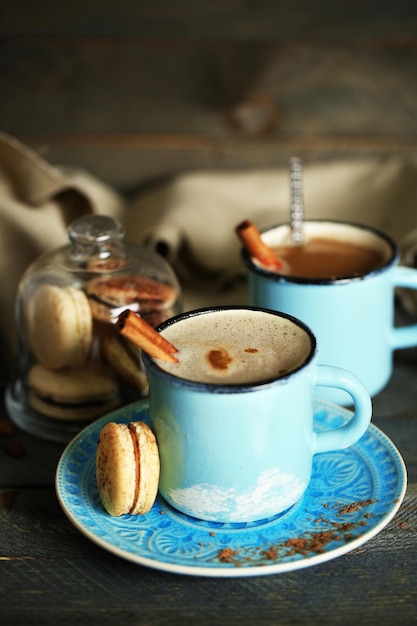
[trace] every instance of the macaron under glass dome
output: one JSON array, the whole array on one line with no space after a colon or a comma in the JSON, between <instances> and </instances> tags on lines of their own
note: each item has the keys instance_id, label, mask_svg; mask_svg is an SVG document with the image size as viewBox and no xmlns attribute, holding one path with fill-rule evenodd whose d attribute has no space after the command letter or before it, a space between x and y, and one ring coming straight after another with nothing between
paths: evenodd
<instances>
[{"instance_id":1,"label":"macaron under glass dome","mask_svg":"<svg viewBox=\"0 0 417 626\"><path fill-rule=\"evenodd\" d=\"M6 407L10 417L23 430L46 439L67 442L90 422L123 405L145 397L149 391L139 349L116 330L115 322L122 311L130 309L154 326L181 311L181 290L173 269L162 256L144 247L126 241L123 227L110 216L88 215L77 220L68 227L69 244L41 255L26 271L19 284L16 302L16 316L19 351L18 373L6 389Z\"/></svg>"}]
</instances>

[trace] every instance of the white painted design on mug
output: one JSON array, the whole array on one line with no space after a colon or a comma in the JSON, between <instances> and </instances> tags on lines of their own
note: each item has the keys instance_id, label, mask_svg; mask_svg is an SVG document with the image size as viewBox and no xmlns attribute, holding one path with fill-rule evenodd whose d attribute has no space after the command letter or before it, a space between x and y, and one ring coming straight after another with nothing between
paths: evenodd
<instances>
[{"instance_id":1,"label":"white painted design on mug","mask_svg":"<svg viewBox=\"0 0 417 626\"><path fill-rule=\"evenodd\" d=\"M172 503L184 512L193 511L192 515L206 519L215 520L220 517L223 521L240 522L250 521L254 516L259 519L259 513L266 517L276 514L277 509L283 511L295 503L302 496L308 485L299 479L295 474L282 473L278 467L263 471L254 486L241 492L233 488L223 488L216 485L200 484L183 489L169 489L166 496L171 499Z\"/></svg>"}]
</instances>

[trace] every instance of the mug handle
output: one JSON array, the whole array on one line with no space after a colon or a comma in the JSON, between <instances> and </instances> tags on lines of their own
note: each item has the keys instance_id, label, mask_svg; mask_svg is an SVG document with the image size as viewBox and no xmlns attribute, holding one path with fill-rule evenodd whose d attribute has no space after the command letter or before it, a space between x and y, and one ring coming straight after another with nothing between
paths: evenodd
<instances>
[{"instance_id":1,"label":"mug handle","mask_svg":"<svg viewBox=\"0 0 417 626\"><path fill-rule=\"evenodd\" d=\"M372 414L372 404L370 396L367 390L361 381L352 372L334 366L318 365L315 383L317 385L327 387L335 387L346 391L352 398L354 406L354 412L352 417L347 423L340 427L324 432L315 432L314 453L326 452L345 448L353 444L360 439L367 429L370 423Z\"/></svg>"},{"instance_id":2,"label":"mug handle","mask_svg":"<svg viewBox=\"0 0 417 626\"><path fill-rule=\"evenodd\" d=\"M393 349L408 348L417 345L417 324L413 324L391 329L391 344ZM392 275L393 286L413 289L417 289L417 271L413 268L405 266L398 266L394 268Z\"/></svg>"}]
</instances>

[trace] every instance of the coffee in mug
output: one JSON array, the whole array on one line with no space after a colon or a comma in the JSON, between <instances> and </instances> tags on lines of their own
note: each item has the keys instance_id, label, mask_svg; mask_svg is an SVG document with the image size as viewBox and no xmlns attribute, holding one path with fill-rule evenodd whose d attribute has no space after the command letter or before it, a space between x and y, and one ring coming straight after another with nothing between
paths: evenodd
<instances>
[{"instance_id":1,"label":"coffee in mug","mask_svg":"<svg viewBox=\"0 0 417 626\"><path fill-rule=\"evenodd\" d=\"M301 245L287 245L275 246L273 250L277 257L283 261L286 269L283 273L298 277L319 279L323 278L333 280L362 275L381 267L386 259L385 251L379 247L375 247L343 239L320 237L313 237Z\"/></svg>"},{"instance_id":2,"label":"coffee in mug","mask_svg":"<svg viewBox=\"0 0 417 626\"><path fill-rule=\"evenodd\" d=\"M249 301L251 305L284 312L303 320L314 331L320 346L320 362L341 367L353 372L366 386L372 397L383 389L391 377L394 350L417 345L417 324L394 328L394 296L396 287L417 288L417 269L399 266L399 250L389 236L373 228L362 225L327 220L309 221L304 223L305 245L291 245L291 231L288 223L272 227L261 232L263 243L279 252L289 251L282 270L271 271L252 258L245 248L242 252L243 262L248 270ZM343 405L350 404L350 397L337 390L319 389L318 396ZM307 262L309 248L320 247L324 241L332 242L330 255L321 255L320 267L313 261L314 253Z\"/></svg>"},{"instance_id":3,"label":"coffee in mug","mask_svg":"<svg viewBox=\"0 0 417 626\"><path fill-rule=\"evenodd\" d=\"M371 417L371 401L366 389L353 374L340 369L317 364L317 339L305 324L292 316L259 308L230 306L196 310L181 314L158 326L157 330L168 343L177 349L171 362L143 355L149 378L149 407L152 426L157 438L161 466L159 488L164 499L178 511L197 518L222 523L255 521L280 514L300 500L310 482L314 454L347 447L357 441L368 427ZM355 408L350 421L325 432L314 432L314 394L318 385L332 386L348 391Z\"/></svg>"}]
</instances>

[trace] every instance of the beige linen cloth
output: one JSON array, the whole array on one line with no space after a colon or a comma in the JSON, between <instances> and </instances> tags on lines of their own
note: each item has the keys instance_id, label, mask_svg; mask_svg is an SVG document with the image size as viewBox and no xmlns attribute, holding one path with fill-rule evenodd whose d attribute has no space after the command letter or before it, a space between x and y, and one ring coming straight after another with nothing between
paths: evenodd
<instances>
[{"instance_id":1,"label":"beige linen cloth","mask_svg":"<svg viewBox=\"0 0 417 626\"><path fill-rule=\"evenodd\" d=\"M235 225L248 217L260 228L288 221L290 210L290 195L289 174L286 168L254 171L188 173L138 196L126 209L125 224L130 239L164 251L185 285L184 308L210 304L243 303L246 297L246 288L239 279L244 273L240 258L240 244L234 232ZM304 187L305 215L307 219L325 218L355 221L379 228L391 235L399 245L407 235L410 242L417 241L417 233L411 233L417 226L417 157L372 158L352 161L343 160L304 166Z\"/></svg>"},{"instance_id":2,"label":"beige linen cloth","mask_svg":"<svg viewBox=\"0 0 417 626\"><path fill-rule=\"evenodd\" d=\"M16 349L16 331L14 319L14 307L18 283L25 269L45 250L68 243L67 226L76 218L87 213L102 213L121 218L124 203L121 195L102 182L87 173L75 168L62 168L50 165L36 153L12 137L4 133L0 133L0 276L1 280L0 299L0 308L1 368L7 368L9 362L14 360Z\"/></svg>"}]
</instances>

